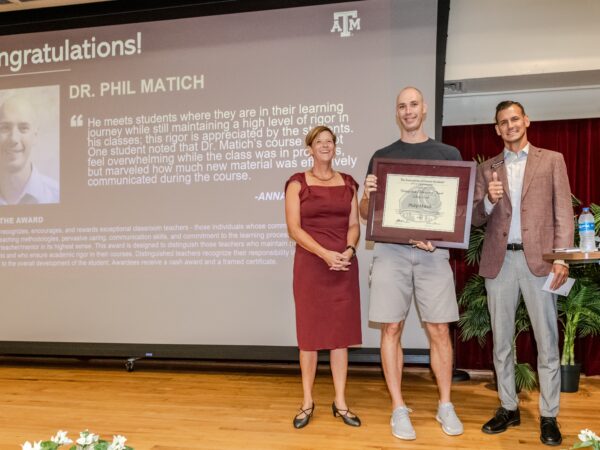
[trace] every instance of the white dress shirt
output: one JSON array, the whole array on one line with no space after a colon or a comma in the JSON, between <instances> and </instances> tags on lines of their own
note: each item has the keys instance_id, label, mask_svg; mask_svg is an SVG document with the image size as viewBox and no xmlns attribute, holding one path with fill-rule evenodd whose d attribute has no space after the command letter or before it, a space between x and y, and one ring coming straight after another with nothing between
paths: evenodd
<instances>
[{"instance_id":1,"label":"white dress shirt","mask_svg":"<svg viewBox=\"0 0 600 450\"><path fill-rule=\"evenodd\" d=\"M55 180L40 173L33 165L31 175L28 181L15 204L38 204L59 203L59 185ZM0 194L0 206L9 204Z\"/></svg>"},{"instance_id":2,"label":"white dress shirt","mask_svg":"<svg viewBox=\"0 0 600 450\"><path fill-rule=\"evenodd\" d=\"M508 238L508 243L522 243L521 230L521 219L520 215L521 203L521 196L527 158L529 150L529 143L517 153L504 148L504 160L508 182L508 192L512 207L511 221ZM490 202L488 195L484 199L485 208L487 215L491 214L495 205Z\"/></svg>"}]
</instances>

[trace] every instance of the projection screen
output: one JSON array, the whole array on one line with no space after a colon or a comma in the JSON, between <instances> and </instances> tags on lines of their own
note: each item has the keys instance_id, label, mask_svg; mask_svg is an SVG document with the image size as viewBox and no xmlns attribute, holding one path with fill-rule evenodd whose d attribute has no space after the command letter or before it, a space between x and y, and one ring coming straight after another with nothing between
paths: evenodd
<instances>
[{"instance_id":1,"label":"projection screen","mask_svg":"<svg viewBox=\"0 0 600 450\"><path fill-rule=\"evenodd\" d=\"M380 0L336 3L159 20L93 26L0 36L0 102L21 111L20 121L28 124L27 139L35 176L28 191L10 192L11 178L27 155L16 149L18 139L2 123L2 163L0 178L0 281L2 285L2 313L0 317L0 350L4 353L113 355L138 354L159 357L228 357L261 359L286 358L296 345L292 279L294 244L286 234L283 198L284 183L293 173L305 171L311 163L302 140L307 130L320 123L332 127L339 137L334 168L352 175L362 185L371 153L399 138L394 106L396 91L409 84L421 88L429 106L428 133L434 137L436 97L444 75L438 46L445 43L446 23L440 24L443 36L438 37L438 7L448 9L448 2L431 0ZM363 316L363 351L378 348L380 331L367 320L369 267L372 254L362 237L358 248ZM406 348L425 349L427 342L413 312L403 341Z\"/></svg>"}]
</instances>

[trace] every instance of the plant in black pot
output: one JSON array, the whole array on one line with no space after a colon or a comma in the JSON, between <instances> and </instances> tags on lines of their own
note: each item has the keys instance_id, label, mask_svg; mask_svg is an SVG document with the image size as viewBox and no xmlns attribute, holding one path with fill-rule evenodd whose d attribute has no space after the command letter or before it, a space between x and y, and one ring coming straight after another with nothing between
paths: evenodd
<instances>
[{"instance_id":1,"label":"plant in black pot","mask_svg":"<svg viewBox=\"0 0 600 450\"><path fill-rule=\"evenodd\" d=\"M567 297L559 296L558 305L559 320L563 327L564 333L564 340L561 359L561 392L576 392L578 389L580 369L580 364L576 363L574 354L575 338L600 333L600 282L592 276L583 276L578 278Z\"/></svg>"},{"instance_id":2,"label":"plant in black pot","mask_svg":"<svg viewBox=\"0 0 600 450\"><path fill-rule=\"evenodd\" d=\"M580 364L576 363L574 352L576 337L583 337L589 335L595 335L600 333L600 264L585 264L572 267L570 277L577 279L568 296L559 296L557 304L559 319L564 331L564 340L561 359L561 392L574 392L578 390L580 371ZM600 227L600 206L592 204L590 209L594 217L596 234ZM575 205L579 205L579 201L574 199ZM576 233L576 243L579 240Z\"/></svg>"}]
</instances>

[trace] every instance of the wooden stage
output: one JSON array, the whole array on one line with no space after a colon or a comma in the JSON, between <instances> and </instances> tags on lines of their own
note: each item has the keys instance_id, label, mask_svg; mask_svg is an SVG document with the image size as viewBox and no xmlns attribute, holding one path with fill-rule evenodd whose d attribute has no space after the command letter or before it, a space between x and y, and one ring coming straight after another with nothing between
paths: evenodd
<instances>
[{"instance_id":1,"label":"wooden stage","mask_svg":"<svg viewBox=\"0 0 600 450\"><path fill-rule=\"evenodd\" d=\"M352 428L333 418L331 408L333 389L327 365L320 365L315 388L316 410L312 421L305 429L295 430L292 426L292 419L302 399L298 365L246 365L241 367L228 364L165 362L150 365L139 361L134 372L126 372L122 362L96 361L86 363L70 360L26 361L0 358L0 450L18 449L24 441L47 439L59 429L68 430L72 438L86 428L112 440L112 434L123 434L136 450L231 449L253 450L338 449L486 449L549 448L539 443L538 392L521 394L522 425L501 434L492 436L482 433L479 428L494 412L498 404L495 391L491 387L492 373L475 373L472 381L456 383L453 390L454 405L465 426L465 433L457 438L444 435L435 419L437 395L429 370L421 368L406 369L403 386L408 406L413 409L412 420L417 433L417 441L401 441L389 434L390 402L380 370L375 366L352 366L348 381L348 401L364 422L361 428ZM564 439L561 449L568 449L576 442L579 430L588 427L600 435L600 377L582 378L580 392L562 395L560 421Z\"/></svg>"}]
</instances>

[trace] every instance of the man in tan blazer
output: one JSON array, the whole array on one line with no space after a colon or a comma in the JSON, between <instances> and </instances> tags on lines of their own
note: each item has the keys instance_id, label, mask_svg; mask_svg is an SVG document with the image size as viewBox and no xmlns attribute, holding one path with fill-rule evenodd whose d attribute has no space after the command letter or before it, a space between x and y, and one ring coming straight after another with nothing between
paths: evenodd
<instances>
[{"instance_id":1,"label":"man in tan blazer","mask_svg":"<svg viewBox=\"0 0 600 450\"><path fill-rule=\"evenodd\" d=\"M574 223L566 165L560 153L535 147L528 142L527 132L530 122L521 103L505 100L496 107L496 132L502 138L505 147L503 152L480 165L477 174L472 223L476 226L487 224L481 257L479 274L485 278L494 343L494 364L498 381L498 392L501 404L495 415L481 429L486 433L495 435L521 423L515 386L512 343L514 334L515 314L521 292L530 317L538 349L538 371L540 386L541 441L548 445L560 445L562 438L556 420L559 408L560 386L560 360L558 346L556 299L554 295L541 289L549 273L553 273L552 290L564 284L568 276L568 266L562 261L547 262L542 259L542 254L552 252L553 248L568 247L573 243Z\"/></svg>"}]
</instances>

